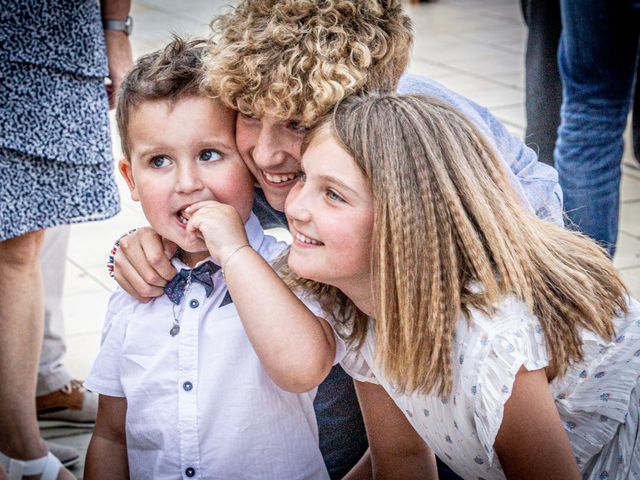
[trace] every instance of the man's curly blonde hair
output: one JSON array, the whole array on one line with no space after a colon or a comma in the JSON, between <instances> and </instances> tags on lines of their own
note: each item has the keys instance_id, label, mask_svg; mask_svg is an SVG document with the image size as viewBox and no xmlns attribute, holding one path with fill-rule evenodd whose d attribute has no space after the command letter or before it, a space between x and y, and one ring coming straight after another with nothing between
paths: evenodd
<instances>
[{"instance_id":1,"label":"man's curly blonde hair","mask_svg":"<svg viewBox=\"0 0 640 480\"><path fill-rule=\"evenodd\" d=\"M205 63L207 71L206 86L218 95L225 104L246 114L262 115L266 113L280 119L298 118L309 126L345 97L357 93L375 91L394 91L402 74L406 69L412 44L412 27L410 19L401 9L401 0L243 0L231 13L217 17L212 23L212 41Z\"/></svg>"}]
</instances>

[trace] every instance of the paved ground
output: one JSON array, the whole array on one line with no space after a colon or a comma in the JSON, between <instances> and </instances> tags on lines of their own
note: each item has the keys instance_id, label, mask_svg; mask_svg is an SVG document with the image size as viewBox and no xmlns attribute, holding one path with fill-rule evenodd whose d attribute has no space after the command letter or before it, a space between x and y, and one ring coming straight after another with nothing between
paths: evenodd
<instances>
[{"instance_id":1,"label":"paved ground","mask_svg":"<svg viewBox=\"0 0 640 480\"><path fill-rule=\"evenodd\" d=\"M525 33L517 0L441 0L432 3L406 7L415 22L416 40L410 71L429 76L486 106L516 134L522 137L524 130L523 83L523 57ZM108 277L103 264L114 239L129 229L146 223L138 206L131 201L124 183L118 178L122 193L123 211L110 221L73 226L68 260L64 302L68 340L67 364L77 378L85 378L99 347L99 337L108 298L115 285ZM208 21L228 3L218 0L134 0L132 15L136 18L133 38L134 54L138 55L158 48L170 38L171 32L186 34L206 34ZM620 237L618 251L615 261L635 296L640 296L640 174L640 169L628 152L624 158ZM69 430L49 430L43 432L45 436L85 451L90 432ZM81 463L73 472L81 479L83 467Z\"/></svg>"}]
</instances>

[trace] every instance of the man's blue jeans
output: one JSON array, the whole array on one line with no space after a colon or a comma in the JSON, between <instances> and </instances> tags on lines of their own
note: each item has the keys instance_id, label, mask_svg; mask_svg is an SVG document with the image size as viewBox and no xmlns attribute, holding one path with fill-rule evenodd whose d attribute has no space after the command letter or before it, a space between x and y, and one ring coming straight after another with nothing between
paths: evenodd
<instances>
[{"instance_id":1,"label":"man's blue jeans","mask_svg":"<svg viewBox=\"0 0 640 480\"><path fill-rule=\"evenodd\" d=\"M561 9L563 29L558 52L559 69L563 83L563 101L558 139L554 154L555 163L564 195L564 207L570 220L582 231L605 246L613 256L617 237L619 210L619 191L624 131L630 106L635 75L639 36L638 17L640 1L622 0L561 0Z\"/></svg>"},{"instance_id":2,"label":"man's blue jeans","mask_svg":"<svg viewBox=\"0 0 640 480\"><path fill-rule=\"evenodd\" d=\"M522 15L527 28L527 40L525 58L525 96L526 118L525 144L538 153L538 160L550 166L554 166L553 154L557 138L557 132L560 122L560 112L562 101L562 85L557 64L557 54L561 28L561 21L559 0L521 0Z\"/></svg>"}]
</instances>

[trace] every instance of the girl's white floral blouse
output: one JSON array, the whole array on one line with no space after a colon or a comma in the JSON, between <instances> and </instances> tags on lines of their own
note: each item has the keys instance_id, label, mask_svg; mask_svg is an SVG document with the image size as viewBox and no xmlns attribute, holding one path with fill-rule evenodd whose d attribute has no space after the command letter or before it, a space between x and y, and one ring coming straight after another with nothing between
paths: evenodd
<instances>
[{"instance_id":1,"label":"girl's white floral blouse","mask_svg":"<svg viewBox=\"0 0 640 480\"><path fill-rule=\"evenodd\" d=\"M436 455L465 479L488 480L505 478L493 446L503 418L504 406L510 395L516 374L522 366L529 370L541 369L549 364L542 327L524 304L512 296L507 296L490 316L472 308L470 322L464 316L458 322L453 348L454 368L452 393L448 398L414 393L409 395L398 393L375 363L375 334L373 321L364 343L358 351L350 350L341 364L355 380L381 384ZM570 367L566 374L551 382L550 388L584 479L640 479L640 391L638 387L640 371L640 304L630 298L628 315L615 319L616 337L614 341L605 341L590 332L583 332L584 361Z\"/></svg>"}]
</instances>

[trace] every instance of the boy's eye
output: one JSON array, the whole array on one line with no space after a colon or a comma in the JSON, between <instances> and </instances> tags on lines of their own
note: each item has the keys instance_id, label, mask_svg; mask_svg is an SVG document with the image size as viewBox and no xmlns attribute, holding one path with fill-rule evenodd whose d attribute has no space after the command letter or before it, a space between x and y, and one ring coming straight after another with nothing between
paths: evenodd
<instances>
[{"instance_id":1,"label":"boy's eye","mask_svg":"<svg viewBox=\"0 0 640 480\"><path fill-rule=\"evenodd\" d=\"M307 178L306 179L306 175L303 171L298 178L298 181L301 183L305 183Z\"/></svg>"},{"instance_id":2,"label":"boy's eye","mask_svg":"<svg viewBox=\"0 0 640 480\"><path fill-rule=\"evenodd\" d=\"M216 161L220 159L221 158L221 154L215 150L210 149L206 150L205 150L200 153L200 160L207 162L210 161Z\"/></svg>"},{"instance_id":3,"label":"boy's eye","mask_svg":"<svg viewBox=\"0 0 640 480\"><path fill-rule=\"evenodd\" d=\"M160 155L152 158L150 162L152 167L155 168L161 168L167 165L170 161L170 159L166 156Z\"/></svg>"},{"instance_id":4,"label":"boy's eye","mask_svg":"<svg viewBox=\"0 0 640 480\"><path fill-rule=\"evenodd\" d=\"M307 131L308 129L307 127L303 125L300 121L294 120L292 120L287 123L288 128L297 132L303 133Z\"/></svg>"}]
</instances>

